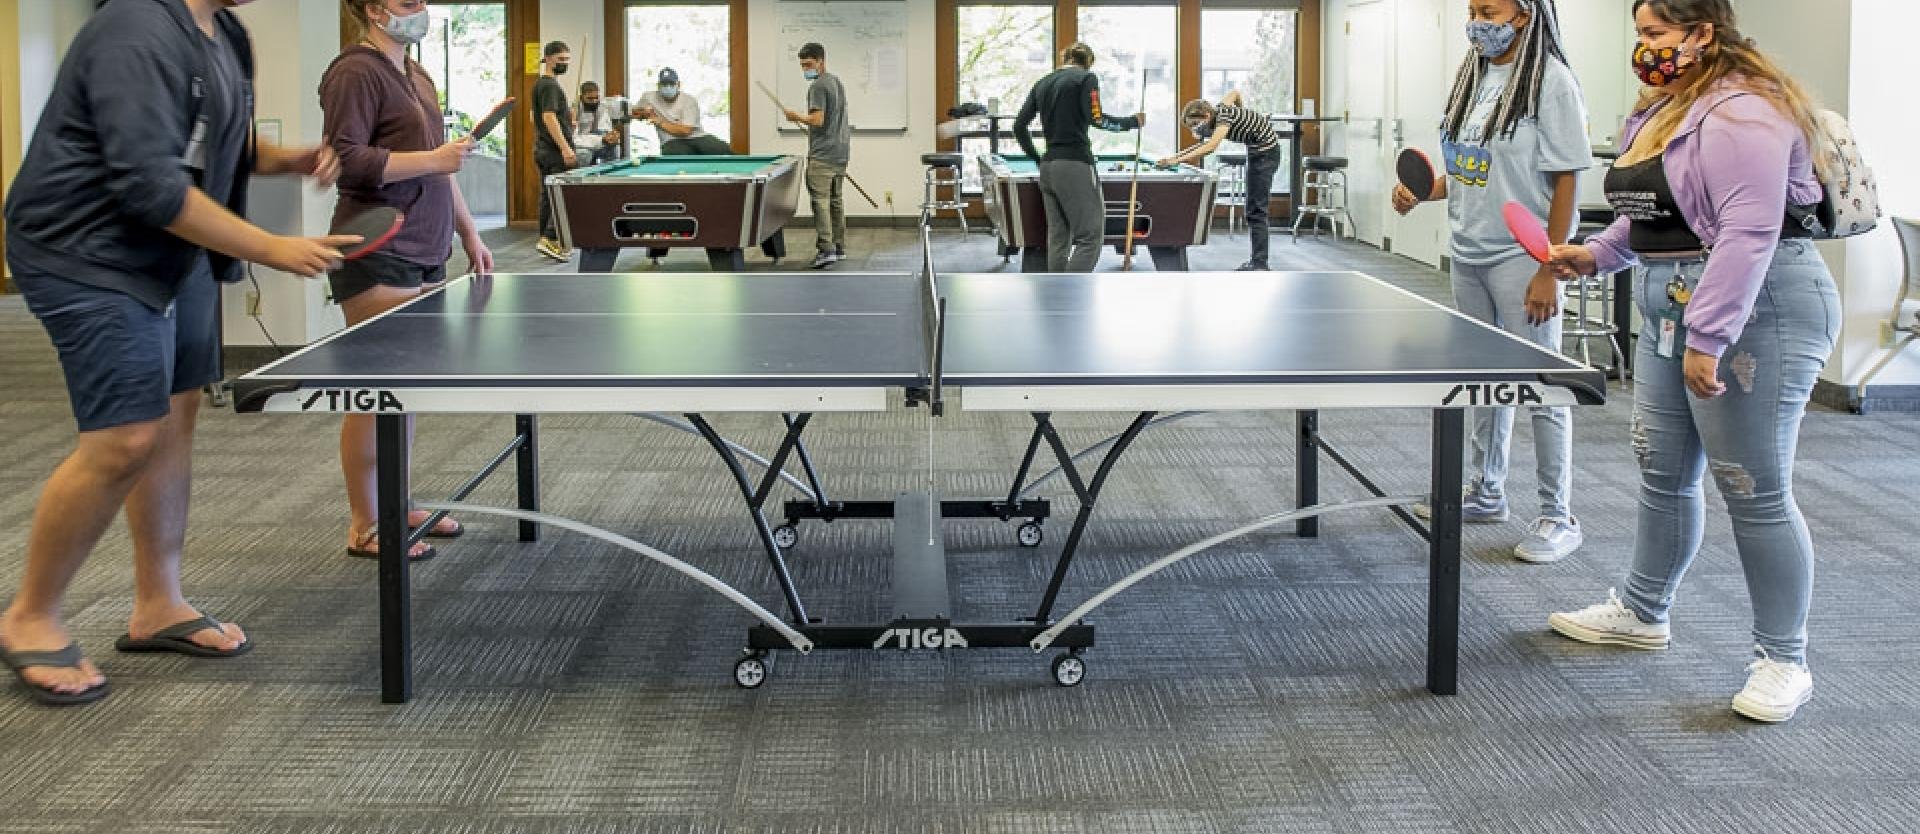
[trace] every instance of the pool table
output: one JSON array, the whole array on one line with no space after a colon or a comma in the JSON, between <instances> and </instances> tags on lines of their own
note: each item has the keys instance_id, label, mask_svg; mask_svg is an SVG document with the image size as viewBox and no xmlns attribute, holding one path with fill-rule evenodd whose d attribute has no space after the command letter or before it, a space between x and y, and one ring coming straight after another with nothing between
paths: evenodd
<instances>
[{"instance_id":1,"label":"pool table","mask_svg":"<svg viewBox=\"0 0 1920 834\"><path fill-rule=\"evenodd\" d=\"M562 245L578 251L580 272L611 272L620 248L647 248L655 258L671 247L700 247L706 249L715 271L738 272L745 269L744 250L757 244L768 257L779 259L787 255L783 227L795 216L802 187L801 159L793 156L651 156L613 162L549 176L547 181Z\"/></svg>"},{"instance_id":2,"label":"pool table","mask_svg":"<svg viewBox=\"0 0 1920 834\"><path fill-rule=\"evenodd\" d=\"M1218 181L1216 174L1188 164L1161 170L1146 162L1139 175L1138 207L1134 221L1136 249L1144 247L1159 271L1188 271L1187 247L1206 244ZM1022 272L1046 272L1046 217L1039 186L1038 163L1029 156L1009 157L989 154L979 157L986 208L999 240L1002 258L1020 253ZM1097 166L1107 205L1106 241L1123 251L1133 156L1100 156Z\"/></svg>"}]
</instances>

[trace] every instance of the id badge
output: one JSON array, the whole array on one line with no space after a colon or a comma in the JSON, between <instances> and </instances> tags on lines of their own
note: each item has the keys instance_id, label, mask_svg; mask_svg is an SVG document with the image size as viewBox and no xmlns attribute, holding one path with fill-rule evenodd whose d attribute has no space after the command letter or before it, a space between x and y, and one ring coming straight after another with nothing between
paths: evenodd
<instances>
[{"instance_id":1,"label":"id badge","mask_svg":"<svg viewBox=\"0 0 1920 834\"><path fill-rule=\"evenodd\" d=\"M1681 319L1681 312L1676 309L1668 309L1659 314L1656 354L1661 358L1672 359L1678 355L1680 346L1685 343L1685 329Z\"/></svg>"}]
</instances>

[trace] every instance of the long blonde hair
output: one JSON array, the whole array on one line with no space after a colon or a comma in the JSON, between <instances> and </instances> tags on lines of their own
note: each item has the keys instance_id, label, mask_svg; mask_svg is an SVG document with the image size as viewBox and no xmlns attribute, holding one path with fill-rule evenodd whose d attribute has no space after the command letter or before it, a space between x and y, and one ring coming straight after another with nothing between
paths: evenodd
<instances>
[{"instance_id":1,"label":"long blonde hair","mask_svg":"<svg viewBox=\"0 0 1920 834\"><path fill-rule=\"evenodd\" d=\"M1715 37L1699 54L1684 88L1670 96L1663 88L1644 88L1635 110L1643 112L1666 99L1670 99L1644 123L1631 148L1615 163L1624 167L1644 162L1662 154L1695 105L1724 79L1733 78L1746 90L1766 99L1800 128L1812 149L1823 134L1816 115L1818 106L1812 95L1737 29L1737 19L1729 0L1634 0L1633 12L1649 6L1664 23L1687 27L1712 24ZM1823 154L1812 153L1816 167L1824 165Z\"/></svg>"}]
</instances>

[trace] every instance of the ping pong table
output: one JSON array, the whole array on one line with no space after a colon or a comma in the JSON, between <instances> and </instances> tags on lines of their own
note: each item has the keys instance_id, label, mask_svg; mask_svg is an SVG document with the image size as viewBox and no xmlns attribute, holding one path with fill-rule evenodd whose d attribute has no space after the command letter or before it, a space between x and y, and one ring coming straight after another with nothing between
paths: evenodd
<instances>
[{"instance_id":1,"label":"ping pong table","mask_svg":"<svg viewBox=\"0 0 1920 834\"><path fill-rule=\"evenodd\" d=\"M1318 536L1320 516L1346 510L1390 509L1430 543L1427 687L1437 695L1456 692L1460 589L1463 412L1472 405L1599 405L1606 395L1603 374L1360 273L935 274L930 263L917 274L504 274L465 277L236 380L235 407L242 412L377 414L380 636L383 700L402 703L412 692L408 547L435 522L407 531L406 414L435 412L515 414L512 442L448 500L419 506L517 519L525 542L548 526L612 542L677 571L753 615L734 681L750 688L766 681L773 651L1013 648L1057 652L1050 671L1062 686L1080 682L1095 635L1088 613L1159 571L1231 538L1289 523L1301 537ZM704 438L737 488L786 606L780 615L701 569L619 534L539 511L537 414L638 413ZM1060 596L1105 486L1134 439L1152 427L1202 411L1285 410L1296 412L1296 507L1159 559L1061 615ZM947 409L1030 413L1034 426L1005 495L947 499L928 489L874 500L835 500L803 437L818 414L884 411L901 404L925 409L930 429ZM1021 545L1038 546L1052 507L1037 488L1058 474L1080 503L1032 617L1008 622L969 621L949 592L942 520L973 517L1015 523ZM891 518L893 525L892 620L837 623L808 609L785 561L805 522ZM1410 407L1433 413L1429 491L1391 496L1320 435L1321 410ZM706 416L730 411L779 415L783 439L765 458L723 437ZM1069 448L1052 422L1056 412L1121 412L1117 434L1082 451ZM517 507L477 507L464 499L510 459L518 473ZM1373 498L1322 506L1319 493L1322 460L1348 471ZM1423 525L1407 509L1416 501L1431 501L1431 521ZM800 497L775 505L774 494L784 482ZM1058 468L1034 476L1043 447Z\"/></svg>"}]
</instances>

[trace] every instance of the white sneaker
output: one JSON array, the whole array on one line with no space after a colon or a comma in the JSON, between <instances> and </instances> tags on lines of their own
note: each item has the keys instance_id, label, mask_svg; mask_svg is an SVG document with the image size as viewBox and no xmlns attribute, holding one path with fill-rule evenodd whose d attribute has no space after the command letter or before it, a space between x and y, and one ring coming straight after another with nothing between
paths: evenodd
<instances>
[{"instance_id":1,"label":"white sneaker","mask_svg":"<svg viewBox=\"0 0 1920 834\"><path fill-rule=\"evenodd\" d=\"M1776 661L1767 656L1764 648L1756 647L1762 656L1747 667L1750 674L1746 687L1733 698L1731 704L1733 711L1752 720L1767 723L1779 723L1791 719L1800 707L1811 699L1813 683L1810 672L1805 665Z\"/></svg>"},{"instance_id":2,"label":"white sneaker","mask_svg":"<svg viewBox=\"0 0 1920 834\"><path fill-rule=\"evenodd\" d=\"M1543 517L1537 521L1533 532L1515 547L1514 556L1521 561L1537 564L1547 564L1559 561L1576 551L1583 543L1584 537L1578 520L1574 518L1560 519Z\"/></svg>"},{"instance_id":3,"label":"white sneaker","mask_svg":"<svg viewBox=\"0 0 1920 834\"><path fill-rule=\"evenodd\" d=\"M1549 615L1548 624L1552 630L1571 639L1589 644L1613 645L1644 649L1666 649L1671 643L1670 625L1666 623L1645 623L1621 601L1615 589L1610 589L1608 601L1574 612L1556 613Z\"/></svg>"}]
</instances>

